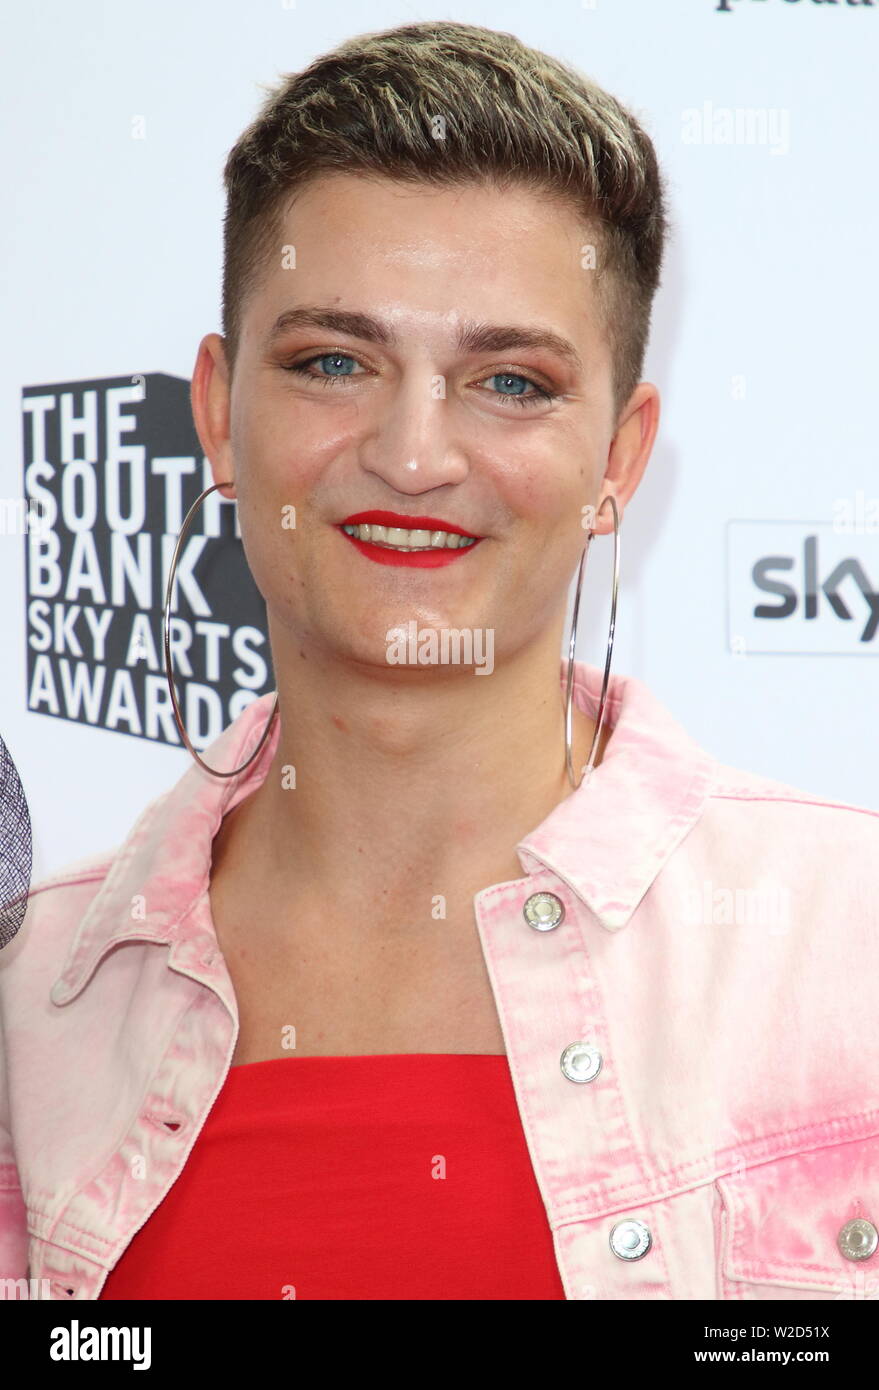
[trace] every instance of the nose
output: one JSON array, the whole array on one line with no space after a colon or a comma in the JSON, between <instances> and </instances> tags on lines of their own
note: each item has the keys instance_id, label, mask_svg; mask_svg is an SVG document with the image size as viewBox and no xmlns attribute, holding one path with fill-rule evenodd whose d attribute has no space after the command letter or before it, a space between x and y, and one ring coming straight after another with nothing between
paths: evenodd
<instances>
[{"instance_id":1,"label":"nose","mask_svg":"<svg viewBox=\"0 0 879 1390\"><path fill-rule=\"evenodd\" d=\"M423 365L404 374L396 391L384 397L380 416L360 444L360 461L365 470L377 476L399 493L417 495L449 484L462 482L470 471L467 452L454 424L454 412L446 395L446 380Z\"/></svg>"}]
</instances>

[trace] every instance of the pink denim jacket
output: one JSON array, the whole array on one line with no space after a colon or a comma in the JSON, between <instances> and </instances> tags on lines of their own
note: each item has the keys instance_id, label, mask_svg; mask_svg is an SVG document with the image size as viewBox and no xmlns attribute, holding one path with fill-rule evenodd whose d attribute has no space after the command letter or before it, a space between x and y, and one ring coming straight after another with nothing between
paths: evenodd
<instances>
[{"instance_id":1,"label":"pink denim jacket","mask_svg":"<svg viewBox=\"0 0 879 1390\"><path fill-rule=\"evenodd\" d=\"M611 679L608 721L614 727L601 766L516 847L524 876L477 892L474 913L501 1024L524 1132L568 1299L846 1299L879 1297L879 813L822 798L721 764L699 748L638 679ZM211 843L222 817L263 778L277 740L277 723L260 757L240 779L213 780L195 766L144 812L120 849L74 866L38 886L19 934L0 956L0 1279L33 1280L34 1297L96 1299L107 1274L179 1175L227 1075L237 1036L237 1003L211 921L208 892ZM237 766L257 742L272 696L264 696L239 715L207 754L215 766ZM602 672L578 662L574 698L594 718Z\"/></svg>"}]
</instances>

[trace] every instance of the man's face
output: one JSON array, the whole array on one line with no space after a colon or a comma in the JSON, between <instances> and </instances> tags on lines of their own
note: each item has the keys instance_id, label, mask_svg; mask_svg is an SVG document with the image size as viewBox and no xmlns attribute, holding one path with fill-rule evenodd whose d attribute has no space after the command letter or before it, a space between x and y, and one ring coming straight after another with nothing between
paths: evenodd
<instances>
[{"instance_id":1,"label":"man's face","mask_svg":"<svg viewBox=\"0 0 879 1390\"><path fill-rule=\"evenodd\" d=\"M611 360L598 318L591 270L581 267L587 233L576 215L525 189L502 192L477 186L442 191L334 173L307 186L288 212L281 242L260 286L246 302L230 401L229 443L214 460L216 480L234 476L243 539L250 567L267 604L276 669L296 650L316 643L323 654L386 667L387 632L415 620L419 628L493 628L495 662L541 636L563 617L566 592L587 536L582 510L597 501L613 434ZM480 540L444 564L383 563L340 529L350 516L373 509L449 523ZM293 320L277 331L282 314L305 308L351 316L330 326ZM512 340L525 332L556 337L556 344ZM354 315L379 324L384 341Z\"/></svg>"}]
</instances>

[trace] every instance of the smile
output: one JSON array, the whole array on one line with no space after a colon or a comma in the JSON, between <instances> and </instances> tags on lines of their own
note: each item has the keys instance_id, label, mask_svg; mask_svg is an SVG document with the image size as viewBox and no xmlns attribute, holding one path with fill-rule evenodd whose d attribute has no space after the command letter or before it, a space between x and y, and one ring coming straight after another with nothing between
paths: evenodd
<instances>
[{"instance_id":1,"label":"smile","mask_svg":"<svg viewBox=\"0 0 879 1390\"><path fill-rule=\"evenodd\" d=\"M439 517L424 515L407 515L382 509L371 509L354 513L336 524L336 528L363 557L380 564L427 568L445 566L474 551L484 538L464 531L457 523Z\"/></svg>"},{"instance_id":2,"label":"smile","mask_svg":"<svg viewBox=\"0 0 879 1390\"><path fill-rule=\"evenodd\" d=\"M475 544L476 539L441 530L415 529L411 530L368 523L363 523L356 525L343 525L342 529L348 535L372 544L403 551L451 549L466 548Z\"/></svg>"}]
</instances>

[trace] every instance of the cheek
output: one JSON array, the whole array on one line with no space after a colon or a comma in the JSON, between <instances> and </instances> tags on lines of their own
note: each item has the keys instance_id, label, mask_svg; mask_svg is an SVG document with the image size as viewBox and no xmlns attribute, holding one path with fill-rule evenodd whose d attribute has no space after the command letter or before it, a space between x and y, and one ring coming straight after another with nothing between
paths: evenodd
<instances>
[{"instance_id":1,"label":"cheek","mask_svg":"<svg viewBox=\"0 0 879 1390\"><path fill-rule=\"evenodd\" d=\"M317 445L292 424L286 425L278 412L255 412L242 423L235 447L236 470L239 478L238 490L243 526L245 514L255 523L269 519L280 524L282 508L296 506L297 519L319 468L315 457Z\"/></svg>"},{"instance_id":2,"label":"cheek","mask_svg":"<svg viewBox=\"0 0 879 1390\"><path fill-rule=\"evenodd\" d=\"M587 503L581 467L569 464L562 469L558 460L546 459L541 466L535 466L532 459L527 466L507 472L503 480L504 494L507 504L515 514L530 525L555 534L575 531L580 524L582 509Z\"/></svg>"},{"instance_id":3,"label":"cheek","mask_svg":"<svg viewBox=\"0 0 879 1390\"><path fill-rule=\"evenodd\" d=\"M248 486L239 487L238 512L242 543L248 566L261 593L266 597L266 589L281 560L278 548L278 539L281 532L280 519L280 508L253 493Z\"/></svg>"},{"instance_id":4,"label":"cheek","mask_svg":"<svg viewBox=\"0 0 879 1390\"><path fill-rule=\"evenodd\" d=\"M504 499L524 529L519 535L528 535L529 544L523 547L517 558L527 566L529 586L535 603L546 606L547 614L553 613L576 572L588 535L588 508L591 498L585 480L589 473L588 460L575 457L568 444L556 453L546 455L536 465L532 455L527 466L509 470L504 477Z\"/></svg>"}]
</instances>

